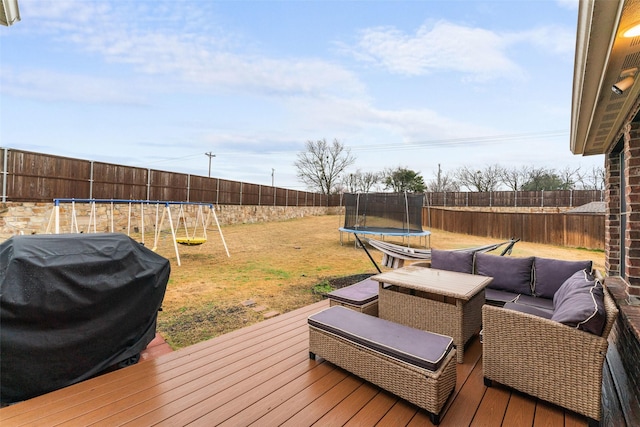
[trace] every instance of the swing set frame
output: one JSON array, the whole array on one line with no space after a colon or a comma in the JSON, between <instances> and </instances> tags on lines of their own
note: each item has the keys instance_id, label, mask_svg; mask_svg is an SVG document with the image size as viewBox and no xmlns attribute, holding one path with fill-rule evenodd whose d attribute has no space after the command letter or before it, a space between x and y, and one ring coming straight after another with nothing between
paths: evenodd
<instances>
[{"instance_id":1,"label":"swing set frame","mask_svg":"<svg viewBox=\"0 0 640 427\"><path fill-rule=\"evenodd\" d=\"M178 245L194 246L202 244L207 241L206 231L212 217L215 222L227 255L230 256L213 204L194 202L185 202L150 200L104 199L90 199L56 198L46 231L46 233L60 234L60 203L71 203L70 233L98 233L97 224L98 220L96 206L98 204L108 205L108 215L110 222L108 229L111 233L115 233L115 204L128 204L127 225L127 235L130 236L134 207L139 205L141 239L141 243L145 245L145 206L150 207L155 205L154 240L152 250L156 251L165 219L167 220L169 225L178 266L181 264ZM89 204L89 220L85 231L81 231L77 217L76 204ZM185 206L196 206L197 209L192 231L189 230ZM175 205L179 206L175 227L171 208ZM178 236L181 225L184 229L184 237ZM202 227L202 237L197 237L198 227Z\"/></svg>"}]
</instances>

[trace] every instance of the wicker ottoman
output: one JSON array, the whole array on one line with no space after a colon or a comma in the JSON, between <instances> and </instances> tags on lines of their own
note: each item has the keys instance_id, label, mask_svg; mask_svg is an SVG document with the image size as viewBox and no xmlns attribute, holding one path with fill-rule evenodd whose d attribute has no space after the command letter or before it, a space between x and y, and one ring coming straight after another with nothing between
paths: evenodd
<instances>
[{"instance_id":1,"label":"wicker ottoman","mask_svg":"<svg viewBox=\"0 0 640 427\"><path fill-rule=\"evenodd\" d=\"M309 354L312 359L318 356L428 411L433 424L439 424L441 411L455 387L456 377L455 349L452 338L412 328L338 306L334 306L309 317Z\"/></svg>"},{"instance_id":2,"label":"wicker ottoman","mask_svg":"<svg viewBox=\"0 0 640 427\"><path fill-rule=\"evenodd\" d=\"M371 279L366 279L352 285L338 289L327 294L330 301L330 306L339 305L356 311L374 316L378 316L378 282Z\"/></svg>"}]
</instances>

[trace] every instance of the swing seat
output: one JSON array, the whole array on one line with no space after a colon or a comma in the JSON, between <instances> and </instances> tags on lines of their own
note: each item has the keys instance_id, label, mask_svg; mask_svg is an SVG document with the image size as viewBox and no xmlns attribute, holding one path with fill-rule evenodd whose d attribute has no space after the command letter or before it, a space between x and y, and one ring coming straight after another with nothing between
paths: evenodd
<instances>
[{"instance_id":1,"label":"swing seat","mask_svg":"<svg viewBox=\"0 0 640 427\"><path fill-rule=\"evenodd\" d=\"M184 237L180 238L176 238L176 243L183 245L190 246L195 246L200 245L206 242L206 238L189 238Z\"/></svg>"}]
</instances>

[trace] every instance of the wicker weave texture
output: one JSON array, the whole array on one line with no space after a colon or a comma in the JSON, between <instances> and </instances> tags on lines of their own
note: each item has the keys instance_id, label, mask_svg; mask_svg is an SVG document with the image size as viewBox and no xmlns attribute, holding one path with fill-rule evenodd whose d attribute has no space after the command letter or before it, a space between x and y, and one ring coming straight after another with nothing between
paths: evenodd
<instances>
[{"instance_id":1,"label":"wicker weave texture","mask_svg":"<svg viewBox=\"0 0 640 427\"><path fill-rule=\"evenodd\" d=\"M608 346L607 339L611 327L605 327L605 335L601 337L540 317L492 306L485 305L483 309L483 368L485 377L528 394L584 415L595 420L601 420L601 405L603 366ZM607 325L612 324L619 312L607 291L605 291L605 308L607 312Z\"/></svg>"},{"instance_id":2,"label":"wicker weave texture","mask_svg":"<svg viewBox=\"0 0 640 427\"><path fill-rule=\"evenodd\" d=\"M355 305L346 303L329 298L330 300L330 306L338 305L359 312L377 317L378 317L378 300L362 305Z\"/></svg>"},{"instance_id":3,"label":"wicker weave texture","mask_svg":"<svg viewBox=\"0 0 640 427\"><path fill-rule=\"evenodd\" d=\"M462 364L464 357L464 347L471 337L481 329L482 321L482 307L485 301L484 289L468 301L456 300L455 304L448 302L434 300L398 291L396 287L386 288L381 286L379 292L379 317L388 320L408 326L453 337L452 338L457 350L457 361Z\"/></svg>"},{"instance_id":4,"label":"wicker weave texture","mask_svg":"<svg viewBox=\"0 0 640 427\"><path fill-rule=\"evenodd\" d=\"M452 362L456 351L452 350L438 371L432 372L389 357L345 339L311 326L309 330L309 351L342 368L434 414L439 414L456 385L456 364Z\"/></svg>"}]
</instances>

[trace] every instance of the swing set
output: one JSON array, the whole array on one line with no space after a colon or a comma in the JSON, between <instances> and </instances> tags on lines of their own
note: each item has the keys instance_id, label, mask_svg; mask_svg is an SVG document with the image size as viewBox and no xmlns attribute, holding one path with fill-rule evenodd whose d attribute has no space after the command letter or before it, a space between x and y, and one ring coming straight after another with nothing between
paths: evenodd
<instances>
[{"instance_id":1,"label":"swing set","mask_svg":"<svg viewBox=\"0 0 640 427\"><path fill-rule=\"evenodd\" d=\"M215 210L212 204L193 202L103 199L54 199L54 207L45 233L60 234L60 203L70 203L69 233L97 233L103 230L98 231L98 212L96 206L98 204L107 206L107 215L110 221L108 229L111 233L115 232L115 217L121 211L114 205L128 205L127 220L127 235L131 236L132 220L136 214L135 209L139 204L139 229L141 237L141 243L145 245L145 215L153 215L152 208L155 204L154 238L152 250L156 251L166 219L170 230L178 266L181 266L178 245L195 246L207 243L207 229L212 218L215 222L227 255L230 256ZM79 204L89 204L88 220L86 226L86 231L80 229L77 206ZM188 210L195 211L195 218L191 218ZM175 227L173 218L177 215ZM177 212L171 208L178 206Z\"/></svg>"}]
</instances>

